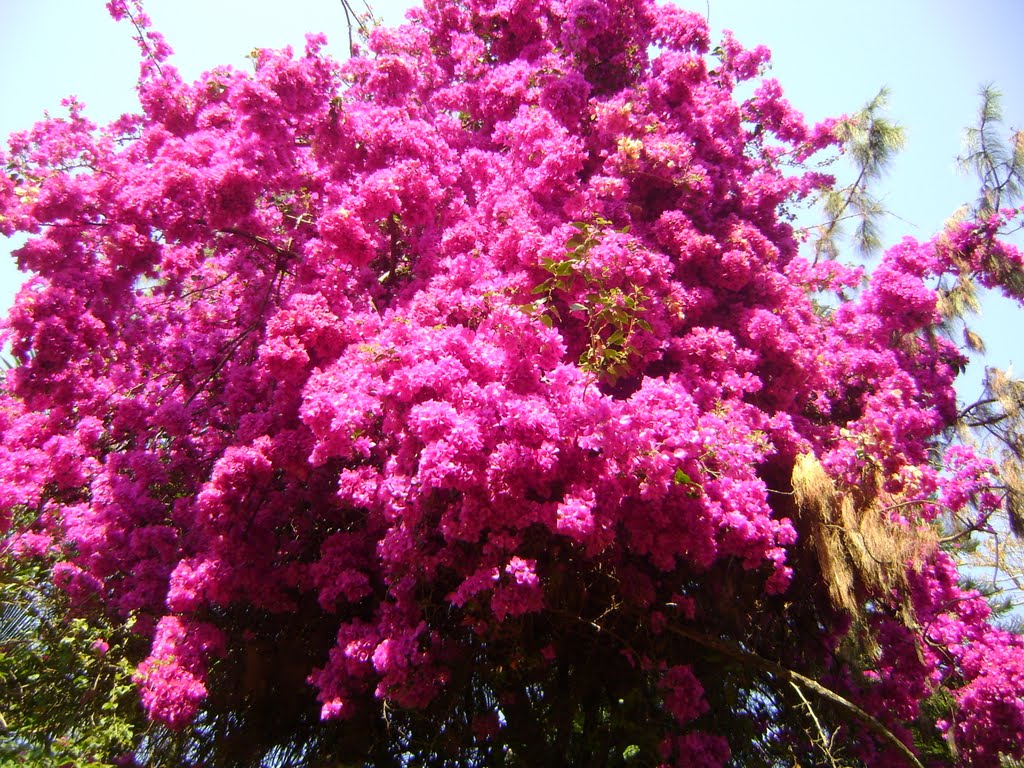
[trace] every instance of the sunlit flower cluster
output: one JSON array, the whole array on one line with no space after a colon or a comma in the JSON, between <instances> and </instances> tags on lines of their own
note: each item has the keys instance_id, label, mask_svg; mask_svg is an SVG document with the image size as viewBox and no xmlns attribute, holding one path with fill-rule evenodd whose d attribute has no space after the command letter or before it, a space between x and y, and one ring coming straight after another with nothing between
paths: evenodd
<instances>
[{"instance_id":1,"label":"sunlit flower cluster","mask_svg":"<svg viewBox=\"0 0 1024 768\"><path fill-rule=\"evenodd\" d=\"M12 138L0 178L0 232L32 234L16 256L30 277L2 329L16 359L0 398L0 523L23 548L40 541L61 559L53 578L81 604L96 600L153 639L137 678L149 716L181 728L203 708L211 665L267 616L300 616L330 630L330 648L307 672L324 719L346 718L379 700L410 709L427 706L502 628L579 606L573 586L591 572L622 585L615 599L657 635L671 619L729 635L705 586L727 574L751 615L826 594L813 557L794 557L810 529L792 500L790 480L797 455L814 453L839 488L930 502L899 507L898 524L912 525L983 496L991 471L964 448L950 455L950 473L933 466L932 441L957 415L952 384L963 360L955 346L928 332L938 322L934 277L968 263L998 287L987 252L1020 265L1020 256L971 223L924 244L907 239L888 252L870 279L842 264L806 262L778 206L832 182L829 176L785 164L836 144L829 124L808 127L770 79L739 104L735 84L759 77L769 54L727 38L714 56L702 15L634 0L427 1L402 28L373 30L365 54L338 65L322 54L323 37L310 37L306 52L258 50L251 73L223 67L183 83L165 46L136 7L145 61L140 87L142 113L97 130L77 106ZM954 733L964 759L988 767L998 750L1020 754L1024 738L1020 640L989 628L980 598L959 591L950 561L935 553L907 565L917 625L877 619L880 657L861 683L834 668L846 695L899 728L938 684L955 689L957 719L938 726ZM676 765L720 766L729 759L728 735L708 732L706 690L719 682L685 658L633 658L661 682L658 696L674 721L661 750ZM490 710L478 713L479 738L493 738L505 721ZM508 662L543 670L556 650L546 649ZM821 646L776 648L780 657L818 659ZM823 612L821 634L841 634L845 619ZM879 607L894 595L862 595Z\"/></svg>"}]
</instances>

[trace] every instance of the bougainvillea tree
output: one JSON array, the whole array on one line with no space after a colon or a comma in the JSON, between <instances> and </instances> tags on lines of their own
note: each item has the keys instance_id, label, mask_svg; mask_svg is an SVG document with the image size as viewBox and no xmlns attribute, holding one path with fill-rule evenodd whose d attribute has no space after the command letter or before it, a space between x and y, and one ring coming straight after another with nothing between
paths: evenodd
<instances>
[{"instance_id":1,"label":"bougainvillea tree","mask_svg":"<svg viewBox=\"0 0 1024 768\"><path fill-rule=\"evenodd\" d=\"M340 64L322 55L323 37L310 36L305 52L256 50L251 73L223 67L187 84L137 2L110 1L110 13L135 25L143 53L139 113L97 129L78 104L10 139L0 180L0 232L32 235L16 258L31 273L2 331L15 359L0 396L0 519L8 553L53 561L52 579L80 615L131 629L138 695L147 717L193 739L190 755L211 765L280 764L637 765L920 764L991 766L1024 752L1024 640L991 626L984 599L963 589L934 523L964 510L984 517L1005 502L993 465L963 445L942 450L958 416L953 384L965 357L941 330L943 276L980 282L1020 300L1022 255L996 236L1017 211L992 210L923 242L904 239L871 272L804 255L784 208L835 183L813 169L812 157L839 144L834 122L808 127L762 70L769 54L726 37L714 51L702 15L641 0L428 0L400 29L374 29L357 55ZM140 744L136 760L159 762L155 746Z\"/></svg>"}]
</instances>

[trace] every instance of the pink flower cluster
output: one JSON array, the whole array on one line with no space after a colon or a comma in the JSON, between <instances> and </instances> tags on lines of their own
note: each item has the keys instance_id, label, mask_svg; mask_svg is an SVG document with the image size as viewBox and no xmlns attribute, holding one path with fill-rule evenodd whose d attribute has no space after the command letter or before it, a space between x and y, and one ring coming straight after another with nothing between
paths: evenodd
<instances>
[{"instance_id":1,"label":"pink flower cluster","mask_svg":"<svg viewBox=\"0 0 1024 768\"><path fill-rule=\"evenodd\" d=\"M1021 748L1020 734L1024 731L1024 699L1021 695L1021 687L1024 682L1024 638L993 628L985 622L991 609L978 593L962 591L957 585L957 573L953 563L948 557L939 557L929 568L923 569L913 584L915 603L925 640L923 655L933 677L944 683L955 681L955 697L958 709L949 720L940 721L936 726L951 737L972 765L998 765L999 753L1020 756Z\"/></svg>"},{"instance_id":2,"label":"pink flower cluster","mask_svg":"<svg viewBox=\"0 0 1024 768\"><path fill-rule=\"evenodd\" d=\"M733 85L757 77L769 54L727 38L713 59L702 15L634 0L426 1L402 28L373 30L367 54L339 64L322 56L323 37L311 37L305 53L259 50L254 74L222 67L186 84L136 2L129 4L147 56L140 83L142 113L97 130L79 107L12 137L0 160L0 232L32 234L16 257L33 272L1 330L17 360L0 393L0 526L17 542L36 536L62 558L53 578L71 593L152 629L152 652L137 674L149 715L180 728L203 706L211 663L267 616L301 616L334 639L324 659L310 659L308 677L325 718L346 718L380 700L408 708L427 707L494 636L569 606L567 567L621 583L615 606L636 612L656 636L667 619L653 604L672 600L686 619L728 635L709 599L727 572L752 612L824 591L812 559L790 557L800 543L789 486L796 456L812 451L841 486L880 472L887 492L958 508L979 491L985 471L967 451L952 452L946 476L930 465L932 440L954 419L959 350L930 333L937 320L933 277L969 262L987 285L1008 283L993 263L1021 265L1020 254L989 236L987 222L963 226L929 243L906 241L891 249L857 298L817 313L810 297L859 285L860 271L804 261L778 206L831 182L813 171L790 176L787 153L803 159L835 142L828 124L809 128L770 79L737 104ZM995 752L1022 753L1020 641L990 628L975 596L957 594L952 566L939 555L913 577L920 631L884 631L877 691L901 697L897 717L912 719L933 685L950 685L959 705L954 730L966 761L991 766ZM661 751L678 765L722 766L729 758L728 734L710 733L700 666L675 657L635 660L666 672L658 693L674 722ZM626 356L617 376L581 364L611 351ZM540 313L536 290L565 269ZM778 652L817 659L819 646ZM583 251L569 245L582 230L592 233ZM935 513L906 507L904 523ZM498 732L489 708L479 733Z\"/></svg>"},{"instance_id":3,"label":"pink flower cluster","mask_svg":"<svg viewBox=\"0 0 1024 768\"><path fill-rule=\"evenodd\" d=\"M195 716L207 692L204 680L205 660L224 653L224 636L220 630L208 623L184 622L178 616L168 615L160 620L154 632L152 654L138 668L136 679L142 689L142 703L154 719L158 719L172 728L179 728L189 723Z\"/></svg>"}]
</instances>

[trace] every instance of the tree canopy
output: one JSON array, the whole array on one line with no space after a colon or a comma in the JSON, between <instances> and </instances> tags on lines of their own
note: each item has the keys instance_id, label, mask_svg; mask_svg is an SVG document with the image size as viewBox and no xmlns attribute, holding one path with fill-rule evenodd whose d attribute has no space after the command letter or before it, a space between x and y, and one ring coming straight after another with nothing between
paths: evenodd
<instances>
[{"instance_id":1,"label":"tree canopy","mask_svg":"<svg viewBox=\"0 0 1024 768\"><path fill-rule=\"evenodd\" d=\"M726 37L715 46L701 14L643 0L426 0L399 29L370 28L344 63L323 56L324 36L310 35L305 52L254 50L251 73L224 66L185 83L138 0L110 0L110 13L135 28L141 52L140 112L97 128L78 104L11 137L0 159L0 233L32 235L15 256L30 277L0 331L15 358L0 387L0 506L5 594L15 608L0 648L82 717L92 712L114 737L86 740L72 720L32 731L27 713L6 710L11 755L79 749L80 759L151 765L679 765L996 765L1024 755L1024 639L994 625L984 596L963 586L949 548L1002 514L1020 520L1019 452L996 462L955 431L990 418L1013 449L1022 390L1004 376L1001 393L962 411L953 387L966 359L954 332L978 284L1024 300L1024 255L1000 236L1019 222L1020 135L1003 145L990 103L968 162L983 174L983 201L930 240L902 239L870 270L839 261L837 222L856 214L869 247L876 204L867 186L900 136L879 114L881 99L855 115L808 126L763 70L770 53ZM791 210L818 198L831 218L813 235L794 226ZM846 150L861 174L845 187L820 163ZM25 696L26 679L2 677L4 707ZM64 668L47 664L64 636L72 638Z\"/></svg>"}]
</instances>

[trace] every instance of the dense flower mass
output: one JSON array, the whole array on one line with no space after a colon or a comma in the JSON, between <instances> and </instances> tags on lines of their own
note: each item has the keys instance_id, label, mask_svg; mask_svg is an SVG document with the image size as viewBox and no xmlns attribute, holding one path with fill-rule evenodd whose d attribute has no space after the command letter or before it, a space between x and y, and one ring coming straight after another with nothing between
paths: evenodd
<instances>
[{"instance_id":1,"label":"dense flower mass","mask_svg":"<svg viewBox=\"0 0 1024 768\"><path fill-rule=\"evenodd\" d=\"M1024 751L1024 655L1020 639L990 627L983 599L956 586L956 571L923 530L936 515L971 504L996 506L991 467L962 447L937 464L934 439L957 418L953 382L964 361L959 349L937 333L937 276L969 273L998 288L1024 259L993 235L1011 211L891 248L871 276L834 262L807 262L779 207L832 182L802 163L836 143L830 123L808 127L768 79L738 102L733 86L760 76L769 54L727 38L713 53L702 15L638 0L427 0L400 29L373 29L364 52L339 65L322 55L323 37L310 36L305 52L257 50L252 73L222 67L186 84L138 5L110 2L111 11L136 23L144 53L140 113L98 130L72 100L66 114L11 137L0 182L0 232L32 234L16 256L29 278L3 328L16 360L0 394L0 522L7 537L58 559L52 577L80 606L128 621L153 642L135 677L148 715L176 728L295 689L326 720L351 720L361 734L372 712L422 712L483 755L497 743L519 751L549 711L548 737L562 748L581 733L594 749L647 752L666 764L720 766L747 749L742 733L799 743L813 731L764 726L774 707L791 706L792 690L741 660L760 657L827 682L913 748L911 729L956 743L954 760L983 767ZM883 533L874 540L915 541L885 573L876 573L829 531L870 519ZM899 761L893 745L864 728L859 758ZM742 649L728 664L694 636ZM938 691L951 691L948 712L924 723Z\"/></svg>"}]
</instances>

